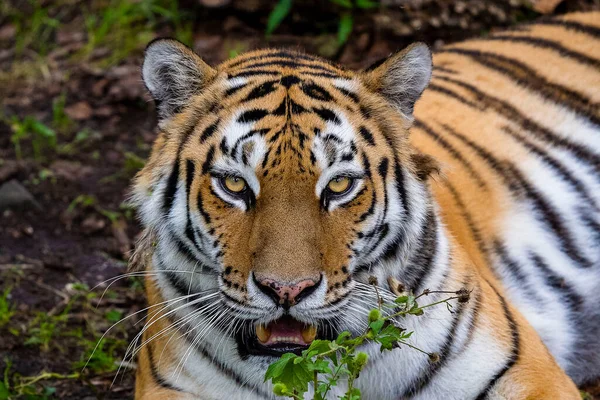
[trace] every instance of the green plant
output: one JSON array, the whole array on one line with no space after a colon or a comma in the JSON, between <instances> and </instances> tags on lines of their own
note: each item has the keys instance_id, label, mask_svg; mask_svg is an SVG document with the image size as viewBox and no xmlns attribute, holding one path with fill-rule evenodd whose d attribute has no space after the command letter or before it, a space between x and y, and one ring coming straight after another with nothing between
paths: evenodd
<instances>
[{"instance_id":1,"label":"green plant","mask_svg":"<svg viewBox=\"0 0 600 400\"><path fill-rule=\"evenodd\" d=\"M44 385L40 385L40 382L52 379L55 380L76 379L80 377L79 373L63 374L47 372L43 372L34 376L22 376L17 373L11 373L12 362L9 358L5 358L5 368L2 381L0 381L0 400L20 399L29 400L48 400L54 397L56 391L55 387Z\"/></svg>"},{"instance_id":2,"label":"green plant","mask_svg":"<svg viewBox=\"0 0 600 400\"><path fill-rule=\"evenodd\" d=\"M271 35L281 23L289 13L291 11L293 0L279 0L269 15L268 19L265 33L268 38Z\"/></svg>"},{"instance_id":3,"label":"green plant","mask_svg":"<svg viewBox=\"0 0 600 400\"><path fill-rule=\"evenodd\" d=\"M450 301L456 299L460 302L468 302L469 292L465 289L455 292L435 292L452 294L446 298L420 307L417 300L434 292L428 290L417 296L409 294L397 297L393 303L384 303L375 286L379 307L370 311L368 318L368 326L362 334L352 338L351 332L343 331L334 341L324 340L316 340L300 355L287 353L268 367L265 376L265 381L271 380L274 385L273 390L276 395L303 400L311 382L314 389L314 400L324 400L331 389L342 379L347 381L347 390L342 400L360 400L361 392L353 384L368 361L368 354L359 351L360 346L369 342L378 343L382 352L405 346L427 354L431 362L439 362L438 353L428 353L407 342L413 333L407 331L396 325L396 318L410 315L419 316L424 314L424 309L443 303L450 309ZM372 284L376 285L376 280L372 277Z\"/></svg>"},{"instance_id":4,"label":"green plant","mask_svg":"<svg viewBox=\"0 0 600 400\"><path fill-rule=\"evenodd\" d=\"M11 303L9 298L12 290L12 287L9 286L3 290L0 296L0 327L7 325L10 321L12 317L16 312L16 307Z\"/></svg>"},{"instance_id":5,"label":"green plant","mask_svg":"<svg viewBox=\"0 0 600 400\"><path fill-rule=\"evenodd\" d=\"M338 6L345 11L339 12L339 17L337 37L338 47L346 43L353 29L353 18L352 11L355 9L370 9L380 7L377 2L370 0L329 0L329 2ZM266 37L269 38L272 34L289 14L292 8L293 0L279 0L269 15L265 32Z\"/></svg>"},{"instance_id":6,"label":"green plant","mask_svg":"<svg viewBox=\"0 0 600 400\"><path fill-rule=\"evenodd\" d=\"M46 125L31 116L27 116L21 120L17 116L13 116L10 120L10 125L13 132L10 139L14 147L17 159L22 159L22 151L21 142L25 140L30 140L32 147L35 161L40 161L43 159L42 152L45 150L55 150L57 145L55 131Z\"/></svg>"},{"instance_id":7,"label":"green plant","mask_svg":"<svg viewBox=\"0 0 600 400\"><path fill-rule=\"evenodd\" d=\"M119 358L115 355L122 354L127 346L127 341L113 338L106 337L101 339L97 338L91 340L83 339L79 342L84 348L80 360L74 363L73 368L79 370L86 369L90 370L93 374L99 374L116 371L119 365Z\"/></svg>"},{"instance_id":8,"label":"green plant","mask_svg":"<svg viewBox=\"0 0 600 400\"><path fill-rule=\"evenodd\" d=\"M55 30L60 26L60 20L49 16L49 8L43 4L44 2L40 0L30 0L29 4L33 12L24 12L16 8L11 11L11 18L17 29L15 48L17 55L21 55L25 49L33 46L39 53L43 55L49 50L50 40Z\"/></svg>"},{"instance_id":9,"label":"green plant","mask_svg":"<svg viewBox=\"0 0 600 400\"><path fill-rule=\"evenodd\" d=\"M192 21L185 21L187 13L179 9L177 0L142 0L135 2L124 0L112 0L109 5L101 8L88 10L85 14L85 23L88 41L80 54L88 58L94 49L101 47L107 47L111 49L110 54L101 61L104 66L118 63L133 51L142 49L154 36L153 32L159 23L167 23L174 28L175 37L186 44L191 46L193 38Z\"/></svg>"},{"instance_id":10,"label":"green plant","mask_svg":"<svg viewBox=\"0 0 600 400\"><path fill-rule=\"evenodd\" d=\"M49 351L52 340L57 336L67 320L68 320L70 308L68 305L63 312L56 316L49 315L43 312L39 312L36 317L32 322L28 331L29 338L23 343L26 345L35 345L39 346L41 350L46 352Z\"/></svg>"},{"instance_id":11,"label":"green plant","mask_svg":"<svg viewBox=\"0 0 600 400\"><path fill-rule=\"evenodd\" d=\"M66 97L65 93L62 93L61 95L53 99L52 106L53 118L52 122L52 126L56 129L61 132L68 132L73 128L74 124L73 120L65 113Z\"/></svg>"}]
</instances>

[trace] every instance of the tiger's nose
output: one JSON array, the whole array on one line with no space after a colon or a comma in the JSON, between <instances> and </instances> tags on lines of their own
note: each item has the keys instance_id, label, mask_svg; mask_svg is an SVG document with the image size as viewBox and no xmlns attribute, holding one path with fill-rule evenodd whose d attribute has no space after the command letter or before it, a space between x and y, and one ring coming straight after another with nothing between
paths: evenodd
<instances>
[{"instance_id":1,"label":"tiger's nose","mask_svg":"<svg viewBox=\"0 0 600 400\"><path fill-rule=\"evenodd\" d=\"M255 282L260 290L274 300L277 304L281 305L286 309L298 303L303 299L315 291L322 280L320 276L317 280L311 279L305 279L291 284L289 283L279 282L273 279L258 279L254 278Z\"/></svg>"}]
</instances>

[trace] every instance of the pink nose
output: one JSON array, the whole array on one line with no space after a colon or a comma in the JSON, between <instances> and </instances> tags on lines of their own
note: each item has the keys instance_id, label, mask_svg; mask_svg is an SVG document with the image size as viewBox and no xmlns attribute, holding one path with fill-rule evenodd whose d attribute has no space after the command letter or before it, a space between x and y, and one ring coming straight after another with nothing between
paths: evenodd
<instances>
[{"instance_id":1,"label":"pink nose","mask_svg":"<svg viewBox=\"0 0 600 400\"><path fill-rule=\"evenodd\" d=\"M304 297L313 292L316 288L320 280L316 282L310 278L293 284L281 283L271 279L263 279L257 282L259 287L264 293L268 295L285 308L296 304Z\"/></svg>"}]
</instances>

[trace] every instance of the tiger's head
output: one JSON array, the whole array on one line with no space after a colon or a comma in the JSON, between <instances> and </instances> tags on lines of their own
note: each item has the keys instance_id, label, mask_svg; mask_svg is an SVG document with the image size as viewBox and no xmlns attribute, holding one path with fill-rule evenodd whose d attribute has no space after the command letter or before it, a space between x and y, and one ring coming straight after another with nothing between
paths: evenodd
<instances>
[{"instance_id":1,"label":"tiger's head","mask_svg":"<svg viewBox=\"0 0 600 400\"><path fill-rule=\"evenodd\" d=\"M407 138L414 104L428 83L432 67L430 51L424 44L415 44L362 72L349 71L317 57L291 51L269 49L244 54L213 68L187 47L173 40L157 40L148 46L143 67L143 79L159 110L159 134L148 163L135 179L135 197L145 229L156 236L151 268L163 300L182 300L172 308L198 334L213 330L211 336L235 344L234 359L254 363L291 351L300 352L317 337L330 337L342 330L359 331L376 299L367 282L368 276L400 276L426 220L430 206L425 180L431 162L411 148Z\"/></svg>"}]
</instances>

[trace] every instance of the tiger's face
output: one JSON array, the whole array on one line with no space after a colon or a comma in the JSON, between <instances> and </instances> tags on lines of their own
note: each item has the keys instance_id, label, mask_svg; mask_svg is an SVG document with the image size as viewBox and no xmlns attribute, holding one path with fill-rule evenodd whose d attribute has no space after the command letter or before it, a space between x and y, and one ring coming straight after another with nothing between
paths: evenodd
<instances>
[{"instance_id":1,"label":"tiger's face","mask_svg":"<svg viewBox=\"0 0 600 400\"><path fill-rule=\"evenodd\" d=\"M422 174L423 157L414 154L406 139L413 105L429 81L432 60L425 45L415 45L367 71L357 73L345 70L318 58L292 52L269 50L235 58L213 69L191 51L175 41L161 40L149 45L143 69L144 81L159 106L161 131L149 162L136 179L136 196L146 228L155 232L158 240L152 264L164 299L187 298L187 304L210 324L236 341L240 357L278 356L286 352L300 352L317 337L331 337L341 330L358 331L365 312L375 303L373 291L366 288L367 277L395 268L423 223L427 203ZM208 308L206 300L193 304L193 294L217 293L218 311Z\"/></svg>"}]
</instances>

